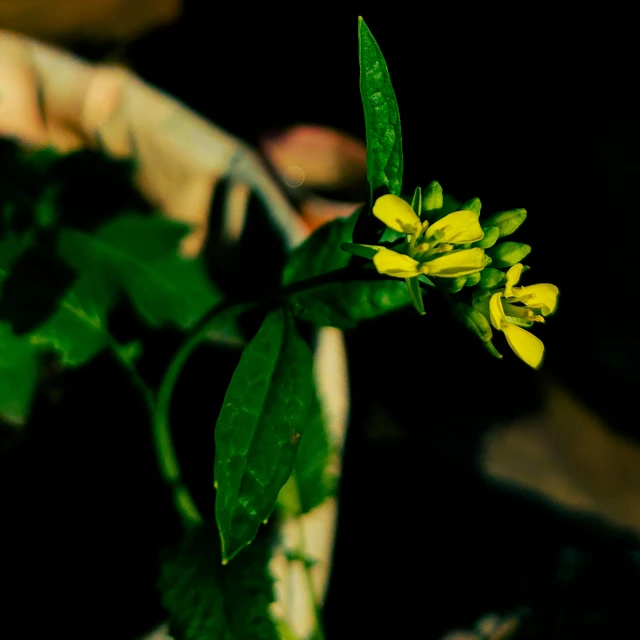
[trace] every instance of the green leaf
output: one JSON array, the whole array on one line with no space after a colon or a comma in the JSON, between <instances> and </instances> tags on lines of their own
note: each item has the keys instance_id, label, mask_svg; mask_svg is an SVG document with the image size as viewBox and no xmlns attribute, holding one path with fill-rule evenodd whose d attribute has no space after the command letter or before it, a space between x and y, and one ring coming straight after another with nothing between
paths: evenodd
<instances>
[{"instance_id":1,"label":"green leaf","mask_svg":"<svg viewBox=\"0 0 640 640\"><path fill-rule=\"evenodd\" d=\"M389 192L399 196L401 191L403 167L402 142L399 113L395 95L391 82L386 62L378 45L363 19L359 16L359 41L360 87L364 110L366 131L367 161L367 175L371 191L375 192L382 186L388 187Z\"/></svg>"},{"instance_id":2,"label":"green leaf","mask_svg":"<svg viewBox=\"0 0 640 640\"><path fill-rule=\"evenodd\" d=\"M38 379L38 364L36 351L27 338L22 336L16 336L7 323L0 323L0 415L8 422L19 425L24 424L28 416L31 403Z\"/></svg>"},{"instance_id":3,"label":"green leaf","mask_svg":"<svg viewBox=\"0 0 640 640\"><path fill-rule=\"evenodd\" d=\"M256 536L260 523L269 518L280 490L292 473L299 441L307 424L316 419L318 407L313 372L313 357L310 348L297 332L292 316L281 308L268 315L254 338L245 349L228 388L215 430L216 447L214 474L217 489L216 516L222 544L223 557L225 561L233 557Z\"/></svg>"},{"instance_id":4,"label":"green leaf","mask_svg":"<svg viewBox=\"0 0 640 640\"><path fill-rule=\"evenodd\" d=\"M331 451L331 445L329 440L321 404L316 394L311 394L309 411L310 419L304 426L304 431L300 439L294 467L294 478L297 485L301 513L307 513L324 502L326 498L334 493L337 478L329 474L328 468Z\"/></svg>"},{"instance_id":5,"label":"green leaf","mask_svg":"<svg viewBox=\"0 0 640 640\"><path fill-rule=\"evenodd\" d=\"M175 325L183 329L189 328L211 307L222 298L207 276L201 261L185 259L178 255L178 243L188 230L186 226L162 218L128 214L108 222L94 235L68 229L62 233L60 251L67 261L81 271L88 271L101 298L111 302L119 289L124 289L141 316L152 326Z\"/></svg>"},{"instance_id":6,"label":"green leaf","mask_svg":"<svg viewBox=\"0 0 640 640\"><path fill-rule=\"evenodd\" d=\"M270 548L263 536L233 562L226 566L221 566L221 558L213 527L205 526L196 528L187 534L177 550L167 556L163 564L158 587L161 591L163 604L170 614L169 624L171 636L177 640L279 640L276 621L271 617L269 606L274 601L273 582L267 568Z\"/></svg>"},{"instance_id":7,"label":"green leaf","mask_svg":"<svg viewBox=\"0 0 640 640\"><path fill-rule=\"evenodd\" d=\"M361 321L375 318L412 304L405 283L400 280L383 279L379 280L355 280L328 284L289 296L289 301L296 316L317 326L329 326L345 329L353 328Z\"/></svg>"},{"instance_id":8,"label":"green leaf","mask_svg":"<svg viewBox=\"0 0 640 640\"><path fill-rule=\"evenodd\" d=\"M286 285L342 268L349 263L350 255L341 248L342 243L351 241L354 227L357 219L357 213L347 218L334 220L323 225L296 248L292 251L283 272L283 284Z\"/></svg>"},{"instance_id":9,"label":"green leaf","mask_svg":"<svg viewBox=\"0 0 640 640\"><path fill-rule=\"evenodd\" d=\"M80 277L72 288L61 301L57 310L49 319L30 334L30 342L38 347L56 350L63 365L79 366L89 361L111 341L107 326L107 300L100 297L100 290L96 288L92 279L85 275Z\"/></svg>"}]
</instances>

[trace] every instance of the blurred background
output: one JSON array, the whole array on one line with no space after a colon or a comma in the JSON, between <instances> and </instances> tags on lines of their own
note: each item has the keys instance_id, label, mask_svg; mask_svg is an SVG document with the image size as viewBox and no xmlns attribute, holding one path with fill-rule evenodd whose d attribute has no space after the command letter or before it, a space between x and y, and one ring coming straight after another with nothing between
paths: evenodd
<instances>
[{"instance_id":1,"label":"blurred background","mask_svg":"<svg viewBox=\"0 0 640 640\"><path fill-rule=\"evenodd\" d=\"M398 100L403 128L406 190L437 180L460 201L479 196L486 213L523 206L530 214L517 239L532 244L530 282L554 282L561 290L559 312L541 332L548 354L541 374L530 372L504 349L505 361L495 361L435 303L426 319L405 312L366 324L347 334L353 405L345 455L335 560L325 614L327 637L441 637L455 628L472 628L485 613L518 617L517 638L610 638L640 633L640 615L635 604L640 583L640 450L635 394L640 346L634 314L640 127L638 112L616 109L630 104L624 95L632 69L631 40L621 19L536 15L464 16L400 6L362 13L386 57ZM37 2L0 2L0 25L57 44L93 61L123 65L262 152L309 226L351 211L365 196L364 123L358 85L357 12L343 10L253 11L189 0L127 3L121 0ZM88 619L109 618L108 628L125 638L162 619L153 590L155 549L170 534L153 531L154 508L141 512L132 505L128 513L135 540L117 549L117 565L100 559L109 535L94 532L82 542L64 543L71 556L80 547L94 569L80 571L77 557L55 566L31 567L32 579L64 570L84 595L69 590L67 604L87 601ZM201 392L203 406L192 405L193 417L206 410L210 389L193 364L192 382ZM47 596L52 614L77 631L55 596ZM120 518L115 498L108 513L96 497L96 518ZM399 366L413 368L410 386L396 372ZM61 515L52 506L43 532ZM132 453L130 476L137 477L139 461ZM64 449L63 435L44 439ZM132 450L145 450L130 434ZM411 354L401 336L410 336Z\"/></svg>"}]
</instances>

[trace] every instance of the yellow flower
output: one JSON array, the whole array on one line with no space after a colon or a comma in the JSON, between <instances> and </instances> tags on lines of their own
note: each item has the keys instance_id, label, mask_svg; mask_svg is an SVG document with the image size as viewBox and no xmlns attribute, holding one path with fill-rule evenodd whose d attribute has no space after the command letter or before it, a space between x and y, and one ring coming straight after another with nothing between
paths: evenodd
<instances>
[{"instance_id":1,"label":"yellow flower","mask_svg":"<svg viewBox=\"0 0 640 640\"><path fill-rule=\"evenodd\" d=\"M504 290L492 294L489 303L489 318L494 328L503 332L510 347L524 362L536 370L541 364L544 353L544 345L541 340L527 330L536 322L544 322L544 317L554 312L556 307L559 291L556 286L548 283L531 285L524 287L516 287L523 269L523 264L516 264L511 267L507 273L507 280Z\"/></svg>"},{"instance_id":2,"label":"yellow flower","mask_svg":"<svg viewBox=\"0 0 640 640\"><path fill-rule=\"evenodd\" d=\"M483 238L483 231L478 220L478 216L473 212L464 210L451 213L430 225L427 221L423 222L409 204L399 197L389 194L378 198L373 207L373 214L390 228L407 236L405 243L400 250L394 250L383 247L368 247L376 252L373 258L374 265L379 273L400 278L412 278L422 275L453 278L474 273L483 269L485 264L484 250L476 247L456 251L454 245L473 243Z\"/></svg>"}]
</instances>

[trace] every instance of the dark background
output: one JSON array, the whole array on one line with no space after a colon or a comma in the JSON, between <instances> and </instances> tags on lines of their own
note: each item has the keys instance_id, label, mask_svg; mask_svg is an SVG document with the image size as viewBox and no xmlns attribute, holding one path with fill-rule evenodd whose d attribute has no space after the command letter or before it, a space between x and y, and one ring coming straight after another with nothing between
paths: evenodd
<instances>
[{"instance_id":1,"label":"dark background","mask_svg":"<svg viewBox=\"0 0 640 640\"><path fill-rule=\"evenodd\" d=\"M452 627L469 626L483 613L520 611L525 617L521 638L607 638L640 632L640 617L634 604L640 582L630 540L593 521L579 519L487 485L476 471L478 438L491 422L538 409L537 378L512 357L497 363L451 321L446 309L435 308L426 320L408 313L371 323L347 335L353 388L352 424L346 447L335 563L326 610L327 637L437 637ZM517 238L533 245L531 281L552 281L561 288L561 305L542 334L549 353L544 366L625 434L637 438L634 395L638 346L633 310L636 278L638 113L621 110L635 61L624 48L632 41L621 20L508 15L438 15L434 8L388 11L363 14L386 57L398 99L403 128L406 189L436 179L461 201L478 195L486 212L525 206L530 216ZM34 559L16 552L11 575L21 574L20 601L26 592L69 637L85 637L87 620L98 626L97 638L140 631L163 618L153 587L157 549L175 536L156 483L139 475L155 465L145 437L130 427L127 452L122 454L123 424L103 389L91 387L68 397L58 417L66 427L52 434L45 414L32 432L30 447L15 464L39 501L26 506L19 493L15 499L33 535L46 534ZM190 1L178 23L149 35L130 47L127 55L137 73L253 145L265 133L299 122L328 125L365 138L358 84L357 12L292 9L262 14ZM213 386L206 354L192 365L183 386L183 443L210 419ZM392 434L373 437L370 426L381 411L397 425ZM88 427L81 394L104 408ZM421 335L412 358L403 360L403 335ZM80 476L87 494L76 502L67 497ZM398 360L411 370L413 384L398 383ZM49 480L71 462L76 466L53 487ZM108 445L92 435L110 427L115 435ZM183 444L183 454L200 463L201 453ZM92 366L107 379L111 364L100 361ZM226 355L221 366L230 376L235 357ZM167 357L177 345L157 337ZM460 380L460 362L477 375ZM79 373L68 384L82 389ZM120 459L116 473L111 466L114 455Z\"/></svg>"}]
</instances>

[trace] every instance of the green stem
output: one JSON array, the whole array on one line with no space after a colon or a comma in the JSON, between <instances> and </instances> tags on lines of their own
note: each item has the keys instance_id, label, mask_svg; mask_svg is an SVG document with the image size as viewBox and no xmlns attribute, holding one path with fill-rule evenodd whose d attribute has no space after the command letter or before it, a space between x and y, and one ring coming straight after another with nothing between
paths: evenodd
<instances>
[{"instance_id":1,"label":"green stem","mask_svg":"<svg viewBox=\"0 0 640 640\"><path fill-rule=\"evenodd\" d=\"M154 432L154 441L161 472L165 481L172 490L174 504L185 526L191 526L201 523L202 519L196 506L187 488L183 485L178 464L170 438L163 437L167 431L158 428L162 420L158 406L154 400L153 393L140 376L132 362L123 356L117 344L110 344L112 353L124 368L128 371L131 381L139 390L149 412Z\"/></svg>"}]
</instances>

